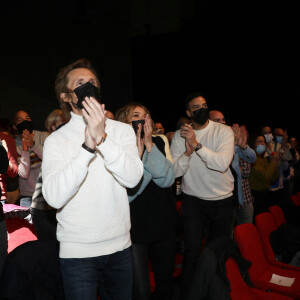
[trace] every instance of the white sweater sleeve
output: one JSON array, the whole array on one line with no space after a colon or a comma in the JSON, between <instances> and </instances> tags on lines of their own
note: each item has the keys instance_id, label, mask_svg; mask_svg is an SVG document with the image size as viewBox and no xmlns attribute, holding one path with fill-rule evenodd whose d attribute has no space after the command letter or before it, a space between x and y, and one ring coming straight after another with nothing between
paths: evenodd
<instances>
[{"instance_id":1,"label":"white sweater sleeve","mask_svg":"<svg viewBox=\"0 0 300 300\"><path fill-rule=\"evenodd\" d=\"M64 206L74 195L76 193L87 174L89 161L96 155L91 153L90 153L81 147L76 157L67 164L63 157L62 151L55 139L49 139L45 140L42 167L42 175L43 181L42 192L48 204L54 208L58 209Z\"/></svg>"},{"instance_id":2,"label":"white sweater sleeve","mask_svg":"<svg viewBox=\"0 0 300 300\"><path fill-rule=\"evenodd\" d=\"M219 134L219 138L217 150L213 151L208 148L204 146L199 151L198 149L197 153L209 169L221 172L222 173L226 171L229 167L232 161L234 152L234 135L232 129L229 127L221 131L221 134Z\"/></svg>"},{"instance_id":3,"label":"white sweater sleeve","mask_svg":"<svg viewBox=\"0 0 300 300\"><path fill-rule=\"evenodd\" d=\"M132 188L136 186L140 181L143 175L143 171L144 169L143 164L139 156L138 151L136 144L136 137L132 128L128 126L121 139L119 143L116 143L108 134L104 143L100 144L98 147L98 149L103 156L104 162L106 167L113 175L120 184L128 188Z\"/></svg>"},{"instance_id":4,"label":"white sweater sleeve","mask_svg":"<svg viewBox=\"0 0 300 300\"><path fill-rule=\"evenodd\" d=\"M191 156L188 157L184 155L185 150L186 151L184 142L181 142L184 140L180 137L179 132L175 132L175 133L172 139L171 146L171 152L173 160L174 171L175 175L176 178L184 175L187 171L189 167Z\"/></svg>"},{"instance_id":5,"label":"white sweater sleeve","mask_svg":"<svg viewBox=\"0 0 300 300\"><path fill-rule=\"evenodd\" d=\"M18 174L21 178L26 179L29 177L30 170L31 166L30 159L30 152L28 151L22 151L20 159L19 158Z\"/></svg>"}]
</instances>

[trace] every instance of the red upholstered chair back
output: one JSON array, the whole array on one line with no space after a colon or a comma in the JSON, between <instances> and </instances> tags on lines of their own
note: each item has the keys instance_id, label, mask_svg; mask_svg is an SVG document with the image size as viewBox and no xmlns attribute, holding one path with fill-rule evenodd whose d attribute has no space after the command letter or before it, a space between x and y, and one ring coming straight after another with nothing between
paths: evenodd
<instances>
[{"instance_id":1,"label":"red upholstered chair back","mask_svg":"<svg viewBox=\"0 0 300 300\"><path fill-rule=\"evenodd\" d=\"M230 256L226 262L226 275L230 283L231 290L230 292L230 296L232 300L293 300L293 299L282 295L271 292L268 292L254 288L248 286L246 282L243 280L236 261Z\"/></svg>"},{"instance_id":2,"label":"red upholstered chair back","mask_svg":"<svg viewBox=\"0 0 300 300\"><path fill-rule=\"evenodd\" d=\"M235 260L231 257L229 257L226 262L226 275L230 283L230 289L231 287L230 296L232 300L251 299L255 299L253 295L252 296L251 288L244 282L242 278L237 264Z\"/></svg>"},{"instance_id":3,"label":"red upholstered chair back","mask_svg":"<svg viewBox=\"0 0 300 300\"><path fill-rule=\"evenodd\" d=\"M255 219L256 228L257 228L261 241L263 248L264 253L267 260L267 261L271 262L275 262L275 255L269 240L270 233L276 230L277 228L274 218L271 213L267 212L263 212L265 213L258 214Z\"/></svg>"},{"instance_id":4,"label":"red upholstered chair back","mask_svg":"<svg viewBox=\"0 0 300 300\"><path fill-rule=\"evenodd\" d=\"M274 217L275 223L277 227L278 228L282 223L286 223L286 219L283 211L280 207L275 205L268 208L269 211L272 215Z\"/></svg>"},{"instance_id":5,"label":"red upholstered chair back","mask_svg":"<svg viewBox=\"0 0 300 300\"><path fill-rule=\"evenodd\" d=\"M300 206L300 196L297 194L293 194L295 195L291 195L290 198L293 203L297 206Z\"/></svg>"},{"instance_id":6,"label":"red upholstered chair back","mask_svg":"<svg viewBox=\"0 0 300 300\"><path fill-rule=\"evenodd\" d=\"M234 238L240 250L243 257L248 260L253 264L249 269L249 273L251 278L255 278L264 272L268 270L269 266L265 258L262 246L259 235L257 229L253 224L249 223L244 223L246 224L241 224L236 226L234 230Z\"/></svg>"}]
</instances>

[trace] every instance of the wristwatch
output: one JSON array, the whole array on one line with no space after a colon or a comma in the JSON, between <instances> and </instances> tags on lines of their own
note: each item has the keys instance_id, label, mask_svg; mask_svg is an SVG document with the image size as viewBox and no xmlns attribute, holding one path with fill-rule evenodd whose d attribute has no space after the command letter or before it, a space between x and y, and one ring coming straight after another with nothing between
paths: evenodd
<instances>
[{"instance_id":1,"label":"wristwatch","mask_svg":"<svg viewBox=\"0 0 300 300\"><path fill-rule=\"evenodd\" d=\"M194 151L196 152L202 148L202 144L200 143L198 143L195 148Z\"/></svg>"}]
</instances>

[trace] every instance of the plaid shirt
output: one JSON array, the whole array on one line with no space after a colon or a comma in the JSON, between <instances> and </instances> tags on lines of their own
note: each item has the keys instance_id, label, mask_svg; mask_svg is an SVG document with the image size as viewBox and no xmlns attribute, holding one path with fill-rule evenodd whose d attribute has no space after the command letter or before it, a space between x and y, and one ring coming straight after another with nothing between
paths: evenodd
<instances>
[{"instance_id":1,"label":"plaid shirt","mask_svg":"<svg viewBox=\"0 0 300 300\"><path fill-rule=\"evenodd\" d=\"M240 164L242 176L242 189L244 198L244 202L243 207L246 207L253 203L254 198L253 198L250 187L249 180L250 173L251 169L251 164L247 162L246 162L240 158Z\"/></svg>"}]
</instances>

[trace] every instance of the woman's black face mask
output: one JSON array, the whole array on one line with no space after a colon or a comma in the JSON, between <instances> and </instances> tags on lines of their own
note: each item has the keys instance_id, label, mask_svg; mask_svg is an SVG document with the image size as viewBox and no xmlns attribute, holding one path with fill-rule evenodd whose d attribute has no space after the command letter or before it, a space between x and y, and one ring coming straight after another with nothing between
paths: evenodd
<instances>
[{"instance_id":1,"label":"woman's black face mask","mask_svg":"<svg viewBox=\"0 0 300 300\"><path fill-rule=\"evenodd\" d=\"M83 102L85 97L92 97L98 100L100 100L100 97L98 88L89 82L86 82L86 83L74 89L74 93L75 93L78 99L78 101L76 105L79 109L83 109L82 102Z\"/></svg>"},{"instance_id":2,"label":"woman's black face mask","mask_svg":"<svg viewBox=\"0 0 300 300\"><path fill-rule=\"evenodd\" d=\"M144 128L145 120L143 119L139 119L141 120L136 120L132 121L132 126L136 134L137 134L138 128L138 124L142 124L141 137L142 139L144 136Z\"/></svg>"},{"instance_id":3,"label":"woman's black face mask","mask_svg":"<svg viewBox=\"0 0 300 300\"><path fill-rule=\"evenodd\" d=\"M32 121L25 120L23 121L17 125L16 126L19 134L22 134L25 129L27 129L31 134L33 130L33 126Z\"/></svg>"}]
</instances>

